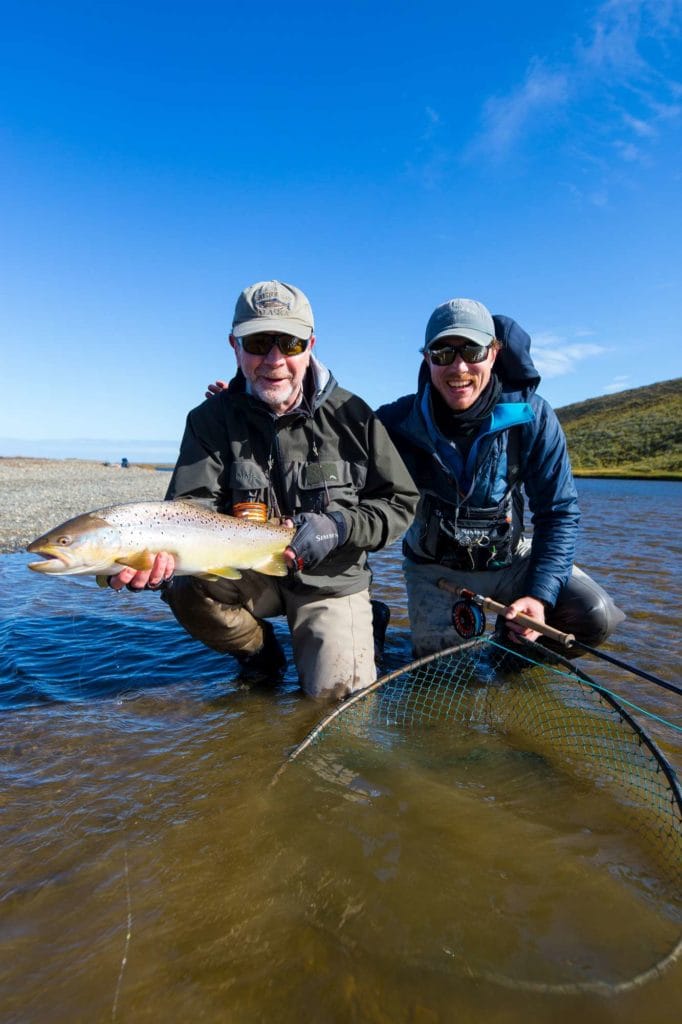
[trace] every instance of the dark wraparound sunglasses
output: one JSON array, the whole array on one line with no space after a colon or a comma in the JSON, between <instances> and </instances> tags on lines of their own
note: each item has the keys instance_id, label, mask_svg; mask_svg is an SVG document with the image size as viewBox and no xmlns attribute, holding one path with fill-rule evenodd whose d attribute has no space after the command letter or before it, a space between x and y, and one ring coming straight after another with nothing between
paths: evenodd
<instances>
[{"instance_id":1,"label":"dark wraparound sunglasses","mask_svg":"<svg viewBox=\"0 0 682 1024\"><path fill-rule=\"evenodd\" d=\"M302 339L289 335L283 334L258 333L236 338L241 348L250 355L263 356L268 355L272 348L276 344L281 354L286 357L302 354L308 347L310 339Z\"/></svg>"},{"instance_id":2,"label":"dark wraparound sunglasses","mask_svg":"<svg viewBox=\"0 0 682 1024\"><path fill-rule=\"evenodd\" d=\"M476 364L485 360L489 352L493 342L486 346L480 345L472 342L468 342L460 346L446 345L435 345L431 348L422 349L433 364L440 366L451 365L458 354L466 363Z\"/></svg>"}]
</instances>

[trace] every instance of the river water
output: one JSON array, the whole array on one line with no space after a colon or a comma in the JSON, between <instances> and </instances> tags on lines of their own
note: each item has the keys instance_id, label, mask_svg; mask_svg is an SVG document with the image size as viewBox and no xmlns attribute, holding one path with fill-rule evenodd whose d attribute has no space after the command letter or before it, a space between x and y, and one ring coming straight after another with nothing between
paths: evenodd
<instances>
[{"instance_id":1,"label":"river water","mask_svg":"<svg viewBox=\"0 0 682 1024\"><path fill-rule=\"evenodd\" d=\"M282 762L327 710L301 698L291 673L275 692L240 689L232 661L203 649L184 635L157 596L100 591L91 580L46 579L26 571L27 555L0 555L0 826L2 837L0 1021L7 1022L126 1021L332 1022L571 1021L668 1024L682 1013L681 964L624 992L561 993L556 983L630 978L665 954L682 932L682 905L636 852L604 793L548 769L546 760L492 733L457 725L384 735L382 743L357 749L356 767L366 783L324 770L324 758L285 772L275 787L269 785ZM583 522L578 562L608 588L629 617L607 647L616 656L679 684L680 486L672 483L579 481ZM682 767L681 698L591 657L579 663L597 680L664 722L633 713L679 773ZM392 606L386 665L390 669L411 659L398 548L373 556L376 595Z\"/></svg>"}]
</instances>

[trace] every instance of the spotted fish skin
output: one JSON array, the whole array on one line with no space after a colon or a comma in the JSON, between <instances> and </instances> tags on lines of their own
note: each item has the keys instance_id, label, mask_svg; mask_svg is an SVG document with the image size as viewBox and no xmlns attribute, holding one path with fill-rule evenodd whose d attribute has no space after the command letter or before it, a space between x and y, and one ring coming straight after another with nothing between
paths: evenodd
<instances>
[{"instance_id":1,"label":"spotted fish skin","mask_svg":"<svg viewBox=\"0 0 682 1024\"><path fill-rule=\"evenodd\" d=\"M31 570L50 575L117 575L123 568L150 569L157 552L164 551L174 555L176 574L210 577L240 578L242 570L252 570L274 576L286 576L288 569L283 554L296 530L272 523L258 523L218 513L194 502L180 501L158 501L119 504L82 514L52 529L29 544L26 551L42 555L42 560L28 565Z\"/></svg>"}]
</instances>

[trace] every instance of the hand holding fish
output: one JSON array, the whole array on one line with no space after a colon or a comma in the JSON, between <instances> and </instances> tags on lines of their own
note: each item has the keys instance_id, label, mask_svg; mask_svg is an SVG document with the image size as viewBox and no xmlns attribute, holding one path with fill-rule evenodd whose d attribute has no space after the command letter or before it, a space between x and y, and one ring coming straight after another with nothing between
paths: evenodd
<instances>
[{"instance_id":1,"label":"hand holding fish","mask_svg":"<svg viewBox=\"0 0 682 1024\"><path fill-rule=\"evenodd\" d=\"M156 554L151 570L136 570L125 566L118 575L108 577L108 585L117 592L121 591L124 587L133 592L145 590L157 590L172 579L175 573L175 558L168 552L162 551Z\"/></svg>"},{"instance_id":2,"label":"hand holding fish","mask_svg":"<svg viewBox=\"0 0 682 1024\"><path fill-rule=\"evenodd\" d=\"M285 554L290 565L299 571L317 566L337 547L343 544L347 536L347 526L340 512L320 513L299 513L291 520L286 520L297 526L297 531Z\"/></svg>"}]
</instances>

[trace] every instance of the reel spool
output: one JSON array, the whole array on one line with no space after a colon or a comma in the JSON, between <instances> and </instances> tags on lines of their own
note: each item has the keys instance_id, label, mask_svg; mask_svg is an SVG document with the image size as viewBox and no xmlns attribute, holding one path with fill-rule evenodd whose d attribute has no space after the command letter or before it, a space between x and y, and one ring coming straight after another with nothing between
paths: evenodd
<instances>
[{"instance_id":1,"label":"reel spool","mask_svg":"<svg viewBox=\"0 0 682 1024\"><path fill-rule=\"evenodd\" d=\"M458 635L467 640L480 636L484 633L486 625L486 618L483 610L464 597L454 603L452 609L452 623Z\"/></svg>"}]
</instances>

